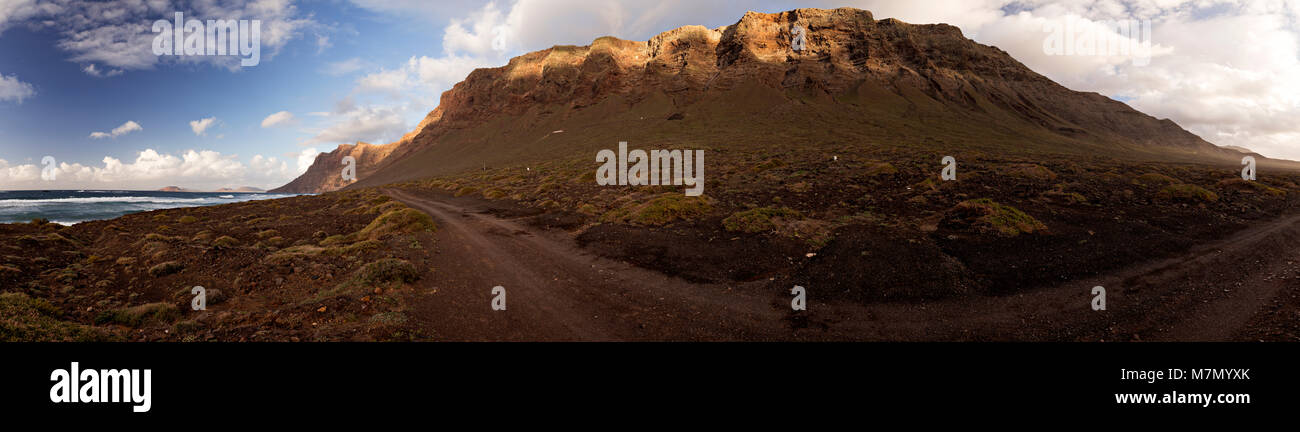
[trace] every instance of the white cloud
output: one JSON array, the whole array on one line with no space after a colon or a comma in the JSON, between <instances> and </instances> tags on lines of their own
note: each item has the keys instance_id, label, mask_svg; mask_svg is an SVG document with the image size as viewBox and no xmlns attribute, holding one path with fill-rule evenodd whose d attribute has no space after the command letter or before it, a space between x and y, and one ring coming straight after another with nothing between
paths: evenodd
<instances>
[{"instance_id":1,"label":"white cloud","mask_svg":"<svg viewBox=\"0 0 1300 432\"><path fill-rule=\"evenodd\" d=\"M238 69L239 59L234 56L155 56L151 48L156 35L152 30L153 20L172 19L175 11L185 12L186 19L261 20L262 60L269 60L290 41L301 36L309 29L320 31L325 28L308 17L302 17L291 0L256 0L242 1L186 0L171 2L160 0L123 0L110 2L81 0L0 0L0 32L8 25L25 22L37 28L49 29L59 34L56 46L67 53L72 62L98 64L108 68L108 72L150 69L161 63L207 63L231 69ZM316 42L329 44L327 37ZM90 70L82 69L89 74L99 76Z\"/></svg>"},{"instance_id":2,"label":"white cloud","mask_svg":"<svg viewBox=\"0 0 1300 432\"><path fill-rule=\"evenodd\" d=\"M82 69L86 74L96 77L111 77L123 74L123 71L120 69L111 69L107 71L103 71L99 70L95 64L91 63Z\"/></svg>"},{"instance_id":3,"label":"white cloud","mask_svg":"<svg viewBox=\"0 0 1300 432\"><path fill-rule=\"evenodd\" d=\"M447 53L464 52L477 56L486 56L506 50L511 37L511 28L507 26L505 14L496 5L494 1L486 5L480 10L472 13L469 17L451 20L451 24L445 29L443 39L443 48Z\"/></svg>"},{"instance_id":4,"label":"white cloud","mask_svg":"<svg viewBox=\"0 0 1300 432\"><path fill-rule=\"evenodd\" d=\"M245 165L237 157L209 150L188 150L176 155L161 153L149 148L136 153L134 160L125 161L109 156L104 157L98 166L61 162L56 164L56 180L50 183L41 179L42 166L33 164L12 165L0 159L0 181L8 187L45 189L70 188L156 189L164 186L175 185L193 189L212 190L223 187L249 186L270 188L282 185L302 173L287 160L259 155L252 156Z\"/></svg>"},{"instance_id":5,"label":"white cloud","mask_svg":"<svg viewBox=\"0 0 1300 432\"><path fill-rule=\"evenodd\" d=\"M295 116L291 113L287 111L280 111L267 116L261 123L261 127L266 128L273 127L273 126L290 124L296 121Z\"/></svg>"},{"instance_id":6,"label":"white cloud","mask_svg":"<svg viewBox=\"0 0 1300 432\"><path fill-rule=\"evenodd\" d=\"M331 145L356 142L383 143L394 141L406 133L409 128L401 113L410 107L356 106L346 111L333 113L328 118L331 124L315 132L314 136L305 141L302 145L326 144Z\"/></svg>"},{"instance_id":7,"label":"white cloud","mask_svg":"<svg viewBox=\"0 0 1300 432\"><path fill-rule=\"evenodd\" d=\"M43 2L38 4L35 0L0 0L0 33L3 33L9 25L28 19L34 16L50 13L52 10L56 10L57 6L52 4Z\"/></svg>"},{"instance_id":8,"label":"white cloud","mask_svg":"<svg viewBox=\"0 0 1300 432\"><path fill-rule=\"evenodd\" d=\"M41 169L33 164L27 164L14 166L0 158L0 183L8 185L20 182L30 182L40 179ZM11 185L7 188L13 188Z\"/></svg>"},{"instance_id":9,"label":"white cloud","mask_svg":"<svg viewBox=\"0 0 1300 432\"><path fill-rule=\"evenodd\" d=\"M507 30L500 23L504 16L494 3L488 3L470 18L453 20L444 35L444 55L435 57L420 55L412 56L404 63L391 68L380 68L359 77L351 93L339 102L334 112L325 117L327 123L314 129L313 136L302 145L332 145L356 142L387 143L400 138L437 105L441 93L463 79L476 68L497 66L506 63L508 45L503 45L504 39L497 38L494 46L493 29L499 30L496 35L504 35ZM363 1L360 5L380 10L422 14L444 6L399 1ZM341 75L370 66L356 58L327 66L326 73Z\"/></svg>"},{"instance_id":10,"label":"white cloud","mask_svg":"<svg viewBox=\"0 0 1300 432\"><path fill-rule=\"evenodd\" d=\"M88 136L94 139L115 138L132 132L144 130L138 123L133 121L127 121L127 122L113 129L109 132L93 132Z\"/></svg>"},{"instance_id":11,"label":"white cloud","mask_svg":"<svg viewBox=\"0 0 1300 432\"><path fill-rule=\"evenodd\" d=\"M36 94L34 87L30 84L18 80L17 76L6 76L0 73L0 102L13 101L20 104L26 99L31 97Z\"/></svg>"},{"instance_id":12,"label":"white cloud","mask_svg":"<svg viewBox=\"0 0 1300 432\"><path fill-rule=\"evenodd\" d=\"M462 80L476 68L487 67L496 64L491 60L470 56L451 55L437 58L424 56L412 57L400 67L392 70L382 70L358 78L355 92L366 93L383 93L393 95L414 94L418 97L424 98L435 97L456 83Z\"/></svg>"},{"instance_id":13,"label":"white cloud","mask_svg":"<svg viewBox=\"0 0 1300 432\"><path fill-rule=\"evenodd\" d=\"M209 117L198 120L190 121L189 124L193 132L197 136L203 136L206 132L216 121L216 117Z\"/></svg>"},{"instance_id":14,"label":"white cloud","mask_svg":"<svg viewBox=\"0 0 1300 432\"><path fill-rule=\"evenodd\" d=\"M306 148L297 154L297 173L300 174L306 172L308 168L312 165L319 153L316 148L312 147L313 148Z\"/></svg>"}]
</instances>

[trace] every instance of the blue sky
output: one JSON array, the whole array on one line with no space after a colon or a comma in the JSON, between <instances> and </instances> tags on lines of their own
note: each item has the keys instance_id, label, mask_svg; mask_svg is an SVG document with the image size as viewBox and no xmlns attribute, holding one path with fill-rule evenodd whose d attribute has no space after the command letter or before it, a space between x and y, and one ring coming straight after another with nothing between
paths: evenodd
<instances>
[{"instance_id":1,"label":"blue sky","mask_svg":"<svg viewBox=\"0 0 1300 432\"><path fill-rule=\"evenodd\" d=\"M308 22L294 25L294 34L279 46L263 48L262 62L255 67L233 68L215 62L181 63L158 61L141 67L135 56L113 52L91 55L65 46L71 32L86 28L75 24L47 24L68 13L36 14L0 24L0 76L19 81L31 95L0 101L0 170L14 171L14 175L0 176L0 189L53 187L30 174L45 155L72 166L69 172L104 167L107 156L129 165L147 150L181 159L188 151L220 153L216 161L236 161L245 168L188 176L194 169L179 161L171 170L154 168L158 175L61 176L56 185L67 187L154 188L173 184L197 189L248 185L269 188L291 181L318 151L327 151L339 144L356 141L390 142L411 129L437 104L437 95L477 66L498 66L513 56L554 43L587 44L595 35L533 44L512 44L506 52L472 55L448 54L443 48L445 29L455 19L468 19L497 3L483 2L359 1L270 2L279 9L269 20ZM430 63L448 76L402 89L409 81L362 83L371 73L380 78L413 72L412 58L434 60L440 58L460 59L448 67ZM129 21L146 24L180 10L193 19L201 2L179 2L158 10L146 6ZM735 21L745 8L700 19L716 27ZM94 132L106 133L131 121L140 129L107 138L92 138ZM294 120L267 128L261 125L269 114L290 112ZM218 10L249 10L259 2L215 2ZM251 172L251 158L260 155L264 161L276 158L270 169ZM198 18L228 19L245 17L241 11L224 14L200 14ZM635 37L645 38L667 28L644 27ZM201 135L189 123L214 118ZM85 2L61 1L52 3L76 11ZM126 20L97 22L100 27L121 27ZM125 10L144 2L120 2ZM139 41L152 43L152 34L145 34ZM21 8L22 0L4 7Z\"/></svg>"},{"instance_id":2,"label":"blue sky","mask_svg":"<svg viewBox=\"0 0 1300 432\"><path fill-rule=\"evenodd\" d=\"M639 41L681 25L698 24L714 27L735 23L746 10L772 12L800 7L854 6L872 10L877 18L894 17L914 23L945 22L960 26L968 37L1003 48L1034 69L1071 88L1110 95L1155 116L1171 118L1214 143L1246 146L1270 156L1300 159L1300 79L1300 48L1296 28L1300 2L1097 0L1023 1L975 0L716 1L554 0L454 1L398 0L191 0L175 2L164 0L0 0L0 189L109 188L151 189L171 185L202 189L243 186L276 187L294 178L317 153L354 140L387 144L409 131L438 103L438 95L476 67L501 66L512 56L558 44L584 44L606 34ZM162 58L152 55L150 23L178 11L199 19L262 19L262 61L255 67L234 67L228 58ZM1148 19L1155 22L1152 64L1139 67L1118 56L1053 57L1042 50L1044 24L1071 16L1087 20ZM40 179L40 160L52 155L60 164L56 181ZM270 115L280 112L281 123L263 125ZM191 123L211 119L200 134Z\"/></svg>"},{"instance_id":3,"label":"blue sky","mask_svg":"<svg viewBox=\"0 0 1300 432\"><path fill-rule=\"evenodd\" d=\"M352 90L360 69L346 73L330 72L333 63L359 57L374 65L399 64L414 54L439 52L440 27L414 25L343 2L316 2L301 6L298 13L322 24L321 35L330 39L327 46L321 45L316 34L305 32L254 67L232 69L206 63L166 65L137 70L116 68L103 62L71 61L69 51L58 48L63 35L55 29L13 24L0 35L0 75L15 77L31 86L35 94L17 103L0 103L0 157L11 164L38 163L43 156L54 156L59 162L100 165L105 155L130 162L144 149L178 155L189 150L212 150L244 162L255 155L278 158L296 169L298 154L308 148L330 149L339 142L304 145L320 122L308 113L329 111ZM140 125L142 130L111 138L92 139L91 132L112 130L130 120ZM294 113L298 121L278 127L262 128L261 123L268 115L282 111ZM284 177L249 176L256 186L265 187L284 181ZM240 186L243 178L228 178L229 185L205 179L192 187ZM193 131L188 122L209 118L217 119L200 135ZM93 76L83 69L92 64L101 71L123 70L114 76ZM142 183L136 187L150 187L155 185ZM187 179L177 178L174 182L185 183Z\"/></svg>"}]
</instances>

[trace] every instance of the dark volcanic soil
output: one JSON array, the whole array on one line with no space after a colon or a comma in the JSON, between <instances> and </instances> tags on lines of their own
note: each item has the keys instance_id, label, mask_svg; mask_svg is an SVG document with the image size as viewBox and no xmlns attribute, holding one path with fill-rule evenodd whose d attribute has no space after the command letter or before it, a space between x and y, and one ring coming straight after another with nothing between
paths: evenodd
<instances>
[{"instance_id":1,"label":"dark volcanic soil","mask_svg":"<svg viewBox=\"0 0 1300 432\"><path fill-rule=\"evenodd\" d=\"M418 224L385 224L381 214L405 208L374 192L344 193L140 213L106 221L87 222L68 227L42 223L0 225L4 272L0 270L0 340L121 340L228 341L403 340L419 336L404 325L403 301L411 293L404 283L424 276L433 234ZM206 310L193 310L194 286L206 288Z\"/></svg>"},{"instance_id":2,"label":"dark volcanic soil","mask_svg":"<svg viewBox=\"0 0 1300 432\"><path fill-rule=\"evenodd\" d=\"M464 248L441 249L434 261L443 276L430 288L440 293L417 306L419 321L445 338L479 340L1077 340L1296 340L1295 307L1282 305L1300 286L1296 257L1282 245L1300 243L1300 215L1276 219L1162 260L1157 260L1094 277L1045 285L1013 295L978 293L960 263L930 247L920 246L898 250L876 245L889 257L876 272L848 264L861 261L857 246L881 242L888 232L845 232L793 274L758 280L694 282L684 276L668 277L596 255L569 232L540 229L536 221L551 219L506 202L480 200L415 190L389 190L391 195L444 221L439 245L458 244ZM865 286L893 287L899 302L880 297L862 298L863 290L831 291L819 287L847 280L858 280ZM791 285L809 286L809 311L790 311ZM509 287L509 310L491 311L490 286ZM1107 311L1093 311L1090 306L1092 286L1107 287ZM930 274L914 269L927 259L944 260L951 273ZM710 243L714 254L753 253L746 244ZM606 244L622 244L630 252L642 237L610 238ZM677 239L676 248L691 249L692 242L667 232L661 237ZM746 268L748 263L725 267Z\"/></svg>"},{"instance_id":3,"label":"dark volcanic soil","mask_svg":"<svg viewBox=\"0 0 1300 432\"><path fill-rule=\"evenodd\" d=\"M286 340L787 340L992 341L1300 340L1300 214L1293 210L1299 196L1294 176L1279 175L1245 186L1215 167L1112 165L1075 166L1067 161L970 163L958 183L933 183L902 171L845 170L840 175L863 175L849 182L821 182L798 173L824 161L788 158L760 175L787 179L773 196L771 184L719 180L708 199L686 200L679 191L593 190L581 173L561 170L526 178L495 172L388 187L223 206L159 211L67 227L44 223L0 225L0 340ZM210 289L207 310L191 310L191 286ZM791 288L806 287L808 311L791 311ZM1106 311L1091 309L1093 286L1106 287ZM492 310L495 286L506 288L507 310ZM896 166L920 165L904 157L892 159ZM842 160L877 169L880 162ZM752 175L754 169L719 168Z\"/></svg>"}]
</instances>

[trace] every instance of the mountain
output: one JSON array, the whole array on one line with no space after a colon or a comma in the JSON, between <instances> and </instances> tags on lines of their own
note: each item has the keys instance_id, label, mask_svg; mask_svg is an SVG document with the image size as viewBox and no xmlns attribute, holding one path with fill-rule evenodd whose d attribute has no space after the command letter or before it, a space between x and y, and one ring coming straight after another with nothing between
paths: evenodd
<instances>
[{"instance_id":1,"label":"mountain","mask_svg":"<svg viewBox=\"0 0 1300 432\"><path fill-rule=\"evenodd\" d=\"M394 143L386 145L376 145L359 142L358 143L341 145L333 151L326 153L320 153L306 172L291 182L279 188L271 189L269 193L317 193L336 190L347 186L351 182L344 181L342 175L344 158L350 156L355 159L358 178L362 178L374 172L374 168L402 143Z\"/></svg>"},{"instance_id":2,"label":"mountain","mask_svg":"<svg viewBox=\"0 0 1300 432\"><path fill-rule=\"evenodd\" d=\"M222 188L213 192L226 192L249 193L261 193L266 192L266 190L259 188L247 186L235 188Z\"/></svg>"},{"instance_id":3,"label":"mountain","mask_svg":"<svg viewBox=\"0 0 1300 432\"><path fill-rule=\"evenodd\" d=\"M244 186L245 187L233 188L221 188L210 192L218 193L225 192L248 193L260 193L267 192L263 189L254 187ZM196 190L174 186L168 186L159 189L156 191L167 192L188 192L190 193L203 192L205 191Z\"/></svg>"},{"instance_id":4,"label":"mountain","mask_svg":"<svg viewBox=\"0 0 1300 432\"><path fill-rule=\"evenodd\" d=\"M1099 94L1070 90L1033 71L1002 50L966 39L958 28L946 24L914 25L893 19L875 20L869 10L845 9L799 9L773 14L747 12L736 24L716 29L690 25L663 33L643 42L604 37L587 46L558 46L516 57L503 67L478 69L442 95L440 104L404 139L381 147L360 143L319 155L307 173L275 192L322 192L345 187L339 175L342 155L358 157L357 188L503 165L573 156L616 147L619 140L650 148L706 148L741 151L754 144L817 142L904 146L926 145L934 149L1025 155L1048 153L1178 162L1239 163L1241 153L1213 145L1166 119L1157 119ZM806 49L792 50L792 33L797 25L807 30ZM1300 167L1289 161L1260 160L1260 166Z\"/></svg>"}]
</instances>

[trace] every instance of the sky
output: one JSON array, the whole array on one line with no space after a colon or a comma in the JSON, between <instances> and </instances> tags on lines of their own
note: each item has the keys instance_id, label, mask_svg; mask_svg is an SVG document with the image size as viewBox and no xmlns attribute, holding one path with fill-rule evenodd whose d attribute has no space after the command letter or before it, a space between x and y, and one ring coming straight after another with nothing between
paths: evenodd
<instances>
[{"instance_id":1,"label":"sky","mask_svg":"<svg viewBox=\"0 0 1300 432\"><path fill-rule=\"evenodd\" d=\"M759 1L531 0L466 1L398 0L116 0L0 0L0 189L152 189L172 185L196 189L249 186L271 188L287 183L307 168L317 153L351 142L388 143L403 136L437 105L439 96L475 68L503 66L511 57L557 44L584 45L603 35L643 41L661 32L692 23L714 28L736 22L747 10L774 12L801 7L857 7L912 23L950 23L975 41L1000 47L1031 68L1072 89L1102 93L1159 118L1169 118L1215 144L1243 146L1268 156L1300 160L1300 0L1019 0L763 0ZM243 67L238 56L156 56L155 20L173 19L176 11L201 20L260 20L260 62ZM1043 48L1050 26L1072 21L1086 28L1108 20L1146 20L1152 24L1150 62L1136 62L1132 55L1053 55ZM41 178L47 165L55 180Z\"/></svg>"}]
</instances>

